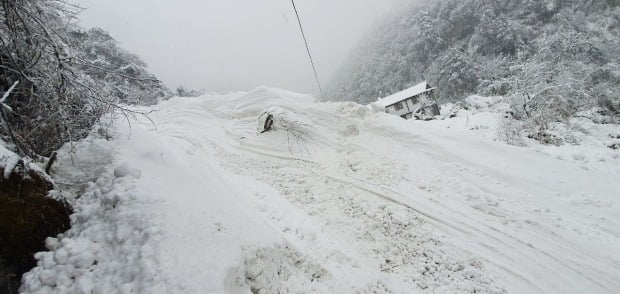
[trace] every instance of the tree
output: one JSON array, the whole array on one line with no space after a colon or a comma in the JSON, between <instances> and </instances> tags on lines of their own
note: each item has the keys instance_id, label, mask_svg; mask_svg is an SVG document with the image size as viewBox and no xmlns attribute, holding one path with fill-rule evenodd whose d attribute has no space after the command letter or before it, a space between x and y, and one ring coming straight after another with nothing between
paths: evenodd
<instances>
[{"instance_id":1,"label":"tree","mask_svg":"<svg viewBox=\"0 0 620 294\"><path fill-rule=\"evenodd\" d=\"M78 28L72 28L70 34L72 46L79 49L74 57L77 61L78 67L94 80L101 83L108 96L115 97L119 102L124 103L146 105L157 103L159 98L168 96L172 94L155 76L146 70L146 64L137 56L119 47L116 41L105 31L99 28L93 28L89 30L82 30Z\"/></svg>"},{"instance_id":2,"label":"tree","mask_svg":"<svg viewBox=\"0 0 620 294\"><path fill-rule=\"evenodd\" d=\"M87 42L79 46L80 40L76 40L74 19L80 9L62 0L0 0L0 89L5 91L15 82L19 80L19 84L5 103L13 110L6 115L6 121L0 129L0 136L12 143L21 156L48 156L66 142L75 141L87 135L93 125L104 112L111 111L121 111L127 114L128 110L121 106L117 102L132 102L128 99L122 100L120 94L114 95L112 89L118 90L128 96L134 95L133 89L140 89L141 85L134 82L142 78L141 64L134 58L124 55L130 62L112 61L111 56L104 60L118 67L99 66L92 60L88 60L89 55L84 49L96 49L94 45ZM8 139L11 129L15 136ZM120 53L114 47L112 52ZM91 34L98 37L103 34Z\"/></svg>"}]
</instances>

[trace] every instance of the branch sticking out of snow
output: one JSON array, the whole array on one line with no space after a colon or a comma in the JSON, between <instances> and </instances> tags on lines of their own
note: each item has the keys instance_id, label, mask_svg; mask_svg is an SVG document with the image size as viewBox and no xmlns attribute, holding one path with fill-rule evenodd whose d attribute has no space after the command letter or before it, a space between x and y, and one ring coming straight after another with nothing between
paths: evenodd
<instances>
[{"instance_id":1,"label":"branch sticking out of snow","mask_svg":"<svg viewBox=\"0 0 620 294\"><path fill-rule=\"evenodd\" d=\"M307 129L311 128L309 124L294 116L290 110L278 107L269 107L258 116L258 132L263 133L272 130L276 131L281 130L286 132L289 151L292 153L295 148L309 154L309 150L307 146L310 138L310 133Z\"/></svg>"}]
</instances>

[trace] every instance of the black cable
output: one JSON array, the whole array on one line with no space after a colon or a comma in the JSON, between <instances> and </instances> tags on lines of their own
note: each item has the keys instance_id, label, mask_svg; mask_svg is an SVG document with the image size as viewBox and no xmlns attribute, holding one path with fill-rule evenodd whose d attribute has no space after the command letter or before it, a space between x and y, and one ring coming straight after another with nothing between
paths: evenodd
<instances>
[{"instance_id":1,"label":"black cable","mask_svg":"<svg viewBox=\"0 0 620 294\"><path fill-rule=\"evenodd\" d=\"M307 51L312 67L314 74L320 93L322 99L324 99L323 92L318 76L316 68L312 57L310 51L308 43L303 29L299 14L295 5L294 0L291 0L299 25L302 36L306 47Z\"/></svg>"}]
</instances>

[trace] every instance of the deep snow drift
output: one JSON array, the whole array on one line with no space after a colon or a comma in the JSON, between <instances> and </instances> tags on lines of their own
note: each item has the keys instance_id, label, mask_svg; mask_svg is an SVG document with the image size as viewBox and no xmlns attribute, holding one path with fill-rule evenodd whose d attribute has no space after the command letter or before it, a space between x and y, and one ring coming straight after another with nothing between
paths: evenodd
<instances>
[{"instance_id":1,"label":"deep snow drift","mask_svg":"<svg viewBox=\"0 0 620 294\"><path fill-rule=\"evenodd\" d=\"M24 276L23 293L504 293L610 293L620 290L620 216L617 156L588 167L581 161L567 160L536 148L512 147L442 121L429 123L407 121L352 103L316 103L311 97L274 89L260 88L251 92L195 98L176 98L160 103L149 117L131 118L131 129L123 119L94 131L93 135L76 146L74 155L64 149L56 175L60 182L83 184L81 190L71 192L78 196L72 229L60 238L46 241L51 251L38 254L39 266ZM257 119L264 110L274 114L275 130L258 134Z\"/></svg>"}]
</instances>

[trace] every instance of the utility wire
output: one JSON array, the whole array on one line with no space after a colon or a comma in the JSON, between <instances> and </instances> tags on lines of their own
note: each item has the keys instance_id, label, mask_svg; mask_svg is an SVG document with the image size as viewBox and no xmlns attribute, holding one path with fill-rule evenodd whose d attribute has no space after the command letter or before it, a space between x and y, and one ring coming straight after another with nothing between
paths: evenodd
<instances>
[{"instance_id":1,"label":"utility wire","mask_svg":"<svg viewBox=\"0 0 620 294\"><path fill-rule=\"evenodd\" d=\"M321 98L324 99L323 92L319 79L317 72L309 47L308 42L303 29L299 14L295 4L294 0L291 0L292 5L298 20L299 26L307 51L312 67L316 81L318 87L320 92Z\"/></svg>"}]
</instances>

